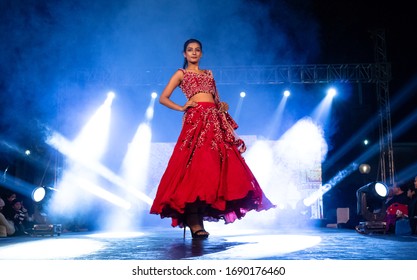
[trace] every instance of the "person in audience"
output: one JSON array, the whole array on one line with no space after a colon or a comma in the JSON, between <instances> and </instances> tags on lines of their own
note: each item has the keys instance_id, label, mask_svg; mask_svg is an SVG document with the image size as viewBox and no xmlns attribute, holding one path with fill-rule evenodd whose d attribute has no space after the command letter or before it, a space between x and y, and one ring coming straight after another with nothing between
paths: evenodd
<instances>
[{"instance_id":1,"label":"person in audience","mask_svg":"<svg viewBox=\"0 0 417 280\"><path fill-rule=\"evenodd\" d=\"M28 235L27 229L29 225L30 220L29 217L27 210L24 206L22 200L16 198L12 203L12 207L14 211L12 218L15 228L15 235Z\"/></svg>"},{"instance_id":2,"label":"person in audience","mask_svg":"<svg viewBox=\"0 0 417 280\"><path fill-rule=\"evenodd\" d=\"M414 179L413 185L410 188L408 192L408 196L409 196L411 201L410 201L408 210L409 214L410 224L412 232L412 234L417 234L417 175Z\"/></svg>"},{"instance_id":3,"label":"person in audience","mask_svg":"<svg viewBox=\"0 0 417 280\"><path fill-rule=\"evenodd\" d=\"M6 193L4 199L5 197L4 203L5 201L5 205L3 209L3 213L7 219L12 220L12 218L14 214L14 210L12 206L13 201L15 200L17 196L15 192L10 191Z\"/></svg>"},{"instance_id":4,"label":"person in audience","mask_svg":"<svg viewBox=\"0 0 417 280\"><path fill-rule=\"evenodd\" d=\"M15 228L13 222L6 219L6 218L2 212L5 205L5 204L4 200L0 198L0 237L5 237L14 235L15 231Z\"/></svg>"},{"instance_id":5,"label":"person in audience","mask_svg":"<svg viewBox=\"0 0 417 280\"><path fill-rule=\"evenodd\" d=\"M387 210L386 211L386 217L385 217L387 232L391 233L395 233L395 224L398 219L403 215L408 215L408 205L411 199L407 195L408 186L403 183L394 183L392 188L393 194L392 198L387 201L385 205Z\"/></svg>"},{"instance_id":6,"label":"person in audience","mask_svg":"<svg viewBox=\"0 0 417 280\"><path fill-rule=\"evenodd\" d=\"M409 199L408 208L408 213L406 214L400 211L397 212L397 216L400 218L407 218L409 221L411 230L411 234L416 234L417 232L417 193L416 195L417 187L417 175L409 186L407 191L407 195Z\"/></svg>"},{"instance_id":7,"label":"person in audience","mask_svg":"<svg viewBox=\"0 0 417 280\"><path fill-rule=\"evenodd\" d=\"M48 217L46 213L43 208L42 204L36 203L33 208L34 208L33 213L31 216L33 223L38 224L45 224L49 223Z\"/></svg>"}]
</instances>

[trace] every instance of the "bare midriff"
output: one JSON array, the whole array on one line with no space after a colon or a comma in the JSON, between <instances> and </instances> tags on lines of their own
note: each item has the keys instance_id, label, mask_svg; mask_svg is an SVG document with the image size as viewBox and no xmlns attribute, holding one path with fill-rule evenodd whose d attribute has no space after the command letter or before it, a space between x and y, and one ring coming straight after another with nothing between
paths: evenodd
<instances>
[{"instance_id":1,"label":"bare midriff","mask_svg":"<svg viewBox=\"0 0 417 280\"><path fill-rule=\"evenodd\" d=\"M190 100L197 102L209 102L214 103L214 99L212 95L212 94L204 92L199 92L191 97Z\"/></svg>"}]
</instances>

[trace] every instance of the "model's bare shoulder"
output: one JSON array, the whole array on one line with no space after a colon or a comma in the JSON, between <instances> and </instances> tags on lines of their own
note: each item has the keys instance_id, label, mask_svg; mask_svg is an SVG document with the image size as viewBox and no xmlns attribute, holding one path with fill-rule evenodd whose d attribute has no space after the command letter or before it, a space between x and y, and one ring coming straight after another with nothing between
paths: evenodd
<instances>
[{"instance_id":1,"label":"model's bare shoulder","mask_svg":"<svg viewBox=\"0 0 417 280\"><path fill-rule=\"evenodd\" d=\"M178 84L181 83L184 77L185 71L184 69L178 69L173 75L171 79L172 80L174 80L178 82Z\"/></svg>"}]
</instances>

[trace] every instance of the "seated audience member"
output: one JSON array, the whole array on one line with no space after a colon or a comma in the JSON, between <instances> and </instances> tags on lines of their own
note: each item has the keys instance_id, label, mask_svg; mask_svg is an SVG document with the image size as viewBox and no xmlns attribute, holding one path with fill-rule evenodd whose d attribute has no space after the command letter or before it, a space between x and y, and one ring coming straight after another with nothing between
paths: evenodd
<instances>
[{"instance_id":1,"label":"seated audience member","mask_svg":"<svg viewBox=\"0 0 417 280\"><path fill-rule=\"evenodd\" d=\"M399 211L397 216L400 217L407 218L409 221L411 232L411 234L416 234L417 232L417 193L416 195L417 187L417 176L416 176L413 183L409 185L409 187L407 191L407 195L410 200L409 199L408 208L408 213L403 213Z\"/></svg>"},{"instance_id":2,"label":"seated audience member","mask_svg":"<svg viewBox=\"0 0 417 280\"><path fill-rule=\"evenodd\" d=\"M417 175L414 179L414 183L412 187L411 186L408 192L410 192L408 194L411 200L409 204L409 210L408 208L409 214L410 224L412 232L412 234L417 234Z\"/></svg>"},{"instance_id":3,"label":"seated audience member","mask_svg":"<svg viewBox=\"0 0 417 280\"><path fill-rule=\"evenodd\" d=\"M396 220L400 218L401 214L408 215L408 205L410 200L407 195L407 191L408 187L404 184L394 183L393 188L392 186L393 196L385 203L386 209L386 216L385 218L387 231L392 233L395 232L395 226Z\"/></svg>"},{"instance_id":4,"label":"seated audience member","mask_svg":"<svg viewBox=\"0 0 417 280\"><path fill-rule=\"evenodd\" d=\"M15 235L28 235L28 233L26 229L28 228L29 218L28 213L26 209L23 205L23 201L19 199L15 199L12 203L12 207L14 211L13 215L12 220L15 226Z\"/></svg>"},{"instance_id":5,"label":"seated audience member","mask_svg":"<svg viewBox=\"0 0 417 280\"><path fill-rule=\"evenodd\" d=\"M34 224L45 224L49 223L47 215L43 210L42 204L34 204L34 210L32 216L32 220Z\"/></svg>"},{"instance_id":6,"label":"seated audience member","mask_svg":"<svg viewBox=\"0 0 417 280\"><path fill-rule=\"evenodd\" d=\"M4 200L0 198L0 237L4 237L11 236L15 233L15 228L13 222L6 219L2 212L5 205L5 204Z\"/></svg>"},{"instance_id":7,"label":"seated audience member","mask_svg":"<svg viewBox=\"0 0 417 280\"><path fill-rule=\"evenodd\" d=\"M14 210L12 206L13 201L15 200L17 196L16 193L12 192L9 191L5 196L5 201L4 199L5 205L3 211L4 216L9 220L12 220L12 218L14 214Z\"/></svg>"}]
</instances>

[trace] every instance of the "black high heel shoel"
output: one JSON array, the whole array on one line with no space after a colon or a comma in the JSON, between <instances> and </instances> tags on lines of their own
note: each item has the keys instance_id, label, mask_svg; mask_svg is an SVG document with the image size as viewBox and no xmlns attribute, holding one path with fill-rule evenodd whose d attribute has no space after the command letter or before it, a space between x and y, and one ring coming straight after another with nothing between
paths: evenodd
<instances>
[{"instance_id":1,"label":"black high heel shoel","mask_svg":"<svg viewBox=\"0 0 417 280\"><path fill-rule=\"evenodd\" d=\"M189 213L185 215L184 216L184 220L183 225L184 223L184 229L183 238L185 239L187 225L189 227L191 234L192 238L195 239L207 239L209 236L209 234L204 228L201 224L199 220L198 223L201 227L201 229L199 229L194 232L189 224L188 219L190 216L194 216L194 215L198 217L198 213Z\"/></svg>"}]
</instances>

